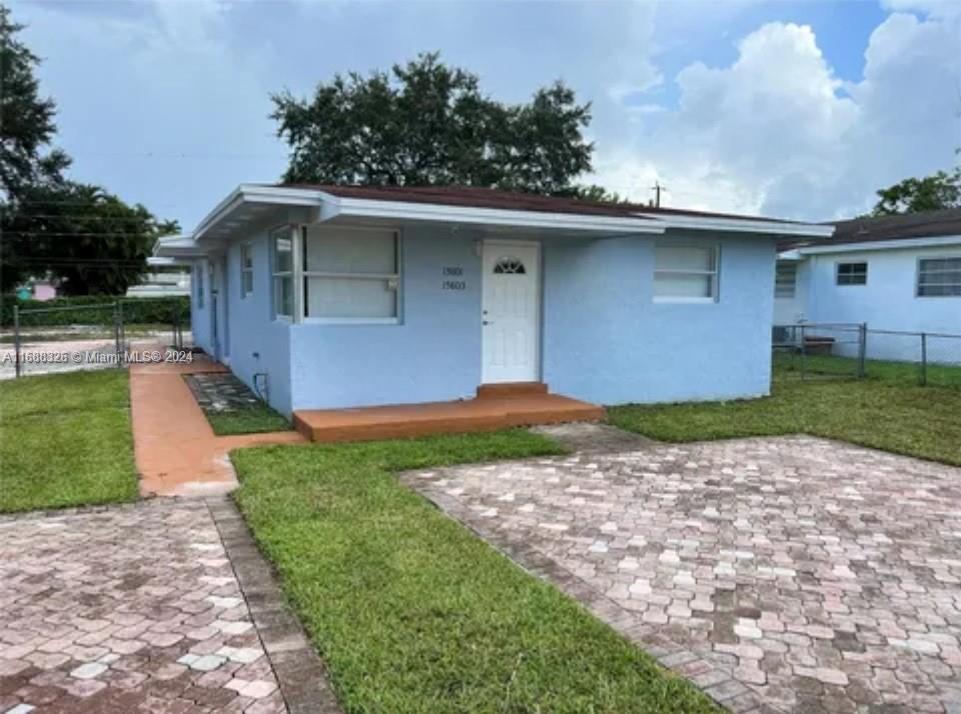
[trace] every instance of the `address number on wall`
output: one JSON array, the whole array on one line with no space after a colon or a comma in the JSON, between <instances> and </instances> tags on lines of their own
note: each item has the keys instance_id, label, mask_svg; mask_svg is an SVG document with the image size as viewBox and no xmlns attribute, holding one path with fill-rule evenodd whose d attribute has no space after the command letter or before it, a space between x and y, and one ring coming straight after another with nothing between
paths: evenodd
<instances>
[{"instance_id":1,"label":"address number on wall","mask_svg":"<svg viewBox=\"0 0 961 714\"><path fill-rule=\"evenodd\" d=\"M442 283L442 289L460 291L466 290L467 285L465 280L444 279ZM463 266L443 266L441 274L447 278L461 276L464 272Z\"/></svg>"}]
</instances>

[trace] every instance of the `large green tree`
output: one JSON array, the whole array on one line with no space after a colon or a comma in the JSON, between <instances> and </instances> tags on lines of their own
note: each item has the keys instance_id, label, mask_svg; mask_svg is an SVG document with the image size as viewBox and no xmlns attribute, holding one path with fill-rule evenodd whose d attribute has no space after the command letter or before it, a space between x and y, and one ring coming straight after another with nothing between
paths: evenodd
<instances>
[{"instance_id":1,"label":"large green tree","mask_svg":"<svg viewBox=\"0 0 961 714\"><path fill-rule=\"evenodd\" d=\"M147 259L152 253L156 239L160 236L179 231L176 222L159 221L142 205L129 205L97 186L71 182L64 182L55 186L40 185L25 191L20 206L4 220L3 231L5 244L4 273L16 276L44 274L55 281L61 293L68 295L121 295L138 282L147 269ZM5 283L5 289L13 286Z\"/></svg>"},{"instance_id":2,"label":"large green tree","mask_svg":"<svg viewBox=\"0 0 961 714\"><path fill-rule=\"evenodd\" d=\"M513 105L497 102L481 92L477 76L463 69L447 67L436 54L424 54L405 65L395 65L390 72L338 75L328 83L320 83L311 98L301 99L286 92L272 96L279 135L291 146L290 164L283 178L289 182L382 185L463 185L500 188L546 194L578 194L575 178L591 169L592 146L581 134L590 121L590 104L578 104L573 91L559 82L535 92L530 103Z\"/></svg>"},{"instance_id":3,"label":"large green tree","mask_svg":"<svg viewBox=\"0 0 961 714\"><path fill-rule=\"evenodd\" d=\"M877 191L878 201L872 211L872 215L879 216L921 212L955 208L961 208L961 165L950 172L940 171L926 177L905 179L891 186Z\"/></svg>"},{"instance_id":4,"label":"large green tree","mask_svg":"<svg viewBox=\"0 0 961 714\"><path fill-rule=\"evenodd\" d=\"M147 262L157 236L177 230L177 224L158 220L141 205L129 206L103 188L67 180L62 173L71 163L64 152L50 148L55 135L55 101L41 97L35 71L39 59L17 38L22 26L12 21L8 8L0 4L0 183L0 294L9 292L29 278L53 278L62 292L70 295L93 294L122 294L146 272Z\"/></svg>"},{"instance_id":5,"label":"large green tree","mask_svg":"<svg viewBox=\"0 0 961 714\"><path fill-rule=\"evenodd\" d=\"M62 151L48 149L56 130L54 119L56 109L54 100L40 97L38 81L33 73L39 60L16 36L23 26L12 21L8 7L0 5L0 185L5 201L15 201L19 192L37 184L55 182L61 179L61 171L71 163Z\"/></svg>"}]
</instances>

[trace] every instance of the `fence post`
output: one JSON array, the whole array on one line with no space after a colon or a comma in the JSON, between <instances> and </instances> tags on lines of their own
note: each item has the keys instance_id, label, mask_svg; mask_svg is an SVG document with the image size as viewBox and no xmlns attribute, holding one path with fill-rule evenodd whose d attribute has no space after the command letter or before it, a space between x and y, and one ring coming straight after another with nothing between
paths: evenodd
<instances>
[{"instance_id":1,"label":"fence post","mask_svg":"<svg viewBox=\"0 0 961 714\"><path fill-rule=\"evenodd\" d=\"M120 366L120 338L119 315L119 301L115 301L113 304L113 322L115 346L115 358L117 366Z\"/></svg>"},{"instance_id":2,"label":"fence post","mask_svg":"<svg viewBox=\"0 0 961 714\"><path fill-rule=\"evenodd\" d=\"M805 326L803 323L800 327L800 337L801 359L801 379L803 382L806 378L806 348L807 350L806 339Z\"/></svg>"},{"instance_id":3,"label":"fence post","mask_svg":"<svg viewBox=\"0 0 961 714\"><path fill-rule=\"evenodd\" d=\"M921 341L921 385L926 387L927 381L927 334L923 332L920 333Z\"/></svg>"},{"instance_id":4,"label":"fence post","mask_svg":"<svg viewBox=\"0 0 961 714\"><path fill-rule=\"evenodd\" d=\"M866 350L867 324L866 322L859 325L859 337L858 370L857 377L860 379L866 377Z\"/></svg>"},{"instance_id":5,"label":"fence post","mask_svg":"<svg viewBox=\"0 0 961 714\"><path fill-rule=\"evenodd\" d=\"M118 318L120 339L121 359L124 360L126 356L126 352L127 346L125 332L125 324L122 301L118 299L117 303L118 307Z\"/></svg>"},{"instance_id":6,"label":"fence post","mask_svg":"<svg viewBox=\"0 0 961 714\"><path fill-rule=\"evenodd\" d=\"M19 378L21 374L21 362L20 355L21 351L20 336L20 325L19 306L15 304L13 307L14 329L15 368L15 377Z\"/></svg>"}]
</instances>

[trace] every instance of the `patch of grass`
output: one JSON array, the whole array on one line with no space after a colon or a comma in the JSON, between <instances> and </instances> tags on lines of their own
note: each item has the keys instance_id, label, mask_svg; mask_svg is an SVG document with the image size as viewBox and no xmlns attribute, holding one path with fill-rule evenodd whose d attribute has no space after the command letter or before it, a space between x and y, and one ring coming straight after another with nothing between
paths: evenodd
<instances>
[{"instance_id":1,"label":"patch of grass","mask_svg":"<svg viewBox=\"0 0 961 714\"><path fill-rule=\"evenodd\" d=\"M391 471L560 453L560 447L544 437L516 429L508 432L330 446L275 446L240 450L231 454L243 486L234 494L259 544L281 574L284 587L329 667L338 697L347 712L423 713L536 712L716 712L709 700L683 680L660 669L654 661L550 585L528 574L396 480Z\"/></svg>"},{"instance_id":2,"label":"patch of grass","mask_svg":"<svg viewBox=\"0 0 961 714\"><path fill-rule=\"evenodd\" d=\"M823 376L853 377L857 375L857 359L828 355L807 355L802 358L800 354L785 352L777 352L774 357L775 378L798 379L803 373L812 377ZM867 377L907 385L917 385L921 384L922 366L916 363L881 360L865 360L865 372ZM929 385L961 387L961 367L945 364L929 363L926 368L926 380Z\"/></svg>"},{"instance_id":3,"label":"patch of grass","mask_svg":"<svg viewBox=\"0 0 961 714\"><path fill-rule=\"evenodd\" d=\"M608 408L608 420L616 426L668 442L680 442L753 436L803 433L842 440L888 451L961 466L961 389L950 386L919 386L911 377L912 364L889 363L878 365L869 374L880 375L861 380L798 381L797 376L789 377L779 365L770 398L724 402L616 406ZM953 376L949 370L943 376L947 379Z\"/></svg>"},{"instance_id":4,"label":"patch of grass","mask_svg":"<svg viewBox=\"0 0 961 714\"><path fill-rule=\"evenodd\" d=\"M109 370L33 376L5 382L0 390L0 511L18 511L134 500L137 496L137 482L130 425L128 376L126 370Z\"/></svg>"},{"instance_id":5,"label":"patch of grass","mask_svg":"<svg viewBox=\"0 0 961 714\"><path fill-rule=\"evenodd\" d=\"M282 415L264 403L258 403L246 407L223 411L205 410L205 414L215 434L219 436L266 432L291 430L291 423Z\"/></svg>"}]
</instances>

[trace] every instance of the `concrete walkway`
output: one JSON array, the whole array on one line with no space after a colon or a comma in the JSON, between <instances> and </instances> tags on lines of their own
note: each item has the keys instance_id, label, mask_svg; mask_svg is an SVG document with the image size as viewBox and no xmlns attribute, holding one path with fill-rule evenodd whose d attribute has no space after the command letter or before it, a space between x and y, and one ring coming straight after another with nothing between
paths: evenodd
<instances>
[{"instance_id":1,"label":"concrete walkway","mask_svg":"<svg viewBox=\"0 0 961 714\"><path fill-rule=\"evenodd\" d=\"M130 387L135 459L140 478L141 495L206 495L227 492L236 487L237 479L228 457L229 450L241 447L267 444L304 443L304 439L296 431L217 437L183 378L184 374L227 371L224 366L201 355L188 364L165 363L132 365L130 369Z\"/></svg>"}]
</instances>

